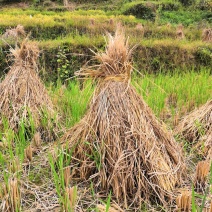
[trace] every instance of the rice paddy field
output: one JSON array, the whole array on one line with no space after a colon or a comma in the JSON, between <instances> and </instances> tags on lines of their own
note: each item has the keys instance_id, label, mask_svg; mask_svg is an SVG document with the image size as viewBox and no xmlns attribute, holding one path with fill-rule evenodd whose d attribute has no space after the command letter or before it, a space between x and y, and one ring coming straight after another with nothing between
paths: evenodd
<instances>
[{"instance_id":1,"label":"rice paddy field","mask_svg":"<svg viewBox=\"0 0 212 212\"><path fill-rule=\"evenodd\" d=\"M193 0L129 1L111 0L99 1L49 1L0 1L0 184L0 211L5 212L73 211L82 212L86 211L105 212L140 211L159 211L212 212L212 53L212 2Z\"/></svg>"}]
</instances>

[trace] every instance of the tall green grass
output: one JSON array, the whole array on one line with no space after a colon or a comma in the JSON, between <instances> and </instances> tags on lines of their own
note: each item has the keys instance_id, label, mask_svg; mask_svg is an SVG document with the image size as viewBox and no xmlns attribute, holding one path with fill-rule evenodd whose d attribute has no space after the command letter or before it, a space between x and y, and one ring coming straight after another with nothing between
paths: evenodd
<instances>
[{"instance_id":1,"label":"tall green grass","mask_svg":"<svg viewBox=\"0 0 212 212\"><path fill-rule=\"evenodd\" d=\"M174 109L173 113L186 109L188 110L184 112L188 112L193 108L205 103L207 100L212 98L212 83L211 85L212 77L210 71L206 69L202 69L199 73L192 71L182 73L180 70L176 70L172 73L165 75L160 73L157 75L144 75L142 79L135 77L132 83L138 91L144 98L148 104L158 116L164 108L167 98L171 95L176 95L176 107L172 109Z\"/></svg>"},{"instance_id":2,"label":"tall green grass","mask_svg":"<svg viewBox=\"0 0 212 212\"><path fill-rule=\"evenodd\" d=\"M91 82L92 81L81 82L74 80L69 80L71 81L68 81L66 87L64 84L63 87L59 81L56 87L52 87L50 88L54 103L58 105L58 109L59 113L62 117L62 121L64 122L64 126L69 127L78 122L85 112L90 98L93 92L94 88Z\"/></svg>"}]
</instances>

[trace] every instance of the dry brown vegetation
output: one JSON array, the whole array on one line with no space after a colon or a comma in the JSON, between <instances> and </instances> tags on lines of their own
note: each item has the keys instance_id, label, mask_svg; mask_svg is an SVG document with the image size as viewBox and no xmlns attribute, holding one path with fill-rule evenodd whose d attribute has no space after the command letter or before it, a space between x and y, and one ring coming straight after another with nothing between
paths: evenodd
<instances>
[{"instance_id":1,"label":"dry brown vegetation","mask_svg":"<svg viewBox=\"0 0 212 212\"><path fill-rule=\"evenodd\" d=\"M6 211L15 212L20 210L21 203L21 199L19 185L17 178L11 178L9 181L8 185L4 185L3 188L3 189L0 193L0 197L1 199L4 203L2 208L3 212L8 212Z\"/></svg>"},{"instance_id":2,"label":"dry brown vegetation","mask_svg":"<svg viewBox=\"0 0 212 212\"><path fill-rule=\"evenodd\" d=\"M16 28L8 29L6 31L3 35L2 37L6 39L10 39L17 40L20 38L24 38L26 35L26 33L23 26L21 25L17 25L17 27Z\"/></svg>"},{"instance_id":3,"label":"dry brown vegetation","mask_svg":"<svg viewBox=\"0 0 212 212\"><path fill-rule=\"evenodd\" d=\"M182 24L178 25L176 32L176 38L181 40L184 39L185 39L185 35L183 31L183 27L184 28Z\"/></svg>"},{"instance_id":4,"label":"dry brown vegetation","mask_svg":"<svg viewBox=\"0 0 212 212\"><path fill-rule=\"evenodd\" d=\"M90 25L93 26L95 25L95 19L90 19Z\"/></svg>"},{"instance_id":5,"label":"dry brown vegetation","mask_svg":"<svg viewBox=\"0 0 212 212\"><path fill-rule=\"evenodd\" d=\"M32 161L32 157L33 153L31 145L30 145L25 149L24 154L25 152L25 161L27 162L28 161Z\"/></svg>"},{"instance_id":6,"label":"dry brown vegetation","mask_svg":"<svg viewBox=\"0 0 212 212\"><path fill-rule=\"evenodd\" d=\"M182 190L176 199L177 211L190 212L191 208L191 197L192 199L191 191L187 190Z\"/></svg>"},{"instance_id":7,"label":"dry brown vegetation","mask_svg":"<svg viewBox=\"0 0 212 212\"><path fill-rule=\"evenodd\" d=\"M207 181L207 179L209 176L210 166L210 162L208 161L201 161L199 162L198 163L196 169L196 173L194 185L195 185L195 190L196 188L197 192L201 192L205 190Z\"/></svg>"},{"instance_id":8,"label":"dry brown vegetation","mask_svg":"<svg viewBox=\"0 0 212 212\"><path fill-rule=\"evenodd\" d=\"M2 202L0 206L0 210L3 212L11 211L12 212L20 211L21 203L21 202L20 183L17 177L17 174L21 169L20 163L17 157L9 164L8 171L12 173L12 175L8 178L7 182L4 182L0 184L0 198L1 202Z\"/></svg>"},{"instance_id":9,"label":"dry brown vegetation","mask_svg":"<svg viewBox=\"0 0 212 212\"><path fill-rule=\"evenodd\" d=\"M172 26L171 23L167 23L166 26L169 30Z\"/></svg>"},{"instance_id":10,"label":"dry brown vegetation","mask_svg":"<svg viewBox=\"0 0 212 212\"><path fill-rule=\"evenodd\" d=\"M202 41L207 42L212 42L212 29L208 28L209 29L204 29L202 33Z\"/></svg>"},{"instance_id":11,"label":"dry brown vegetation","mask_svg":"<svg viewBox=\"0 0 212 212\"><path fill-rule=\"evenodd\" d=\"M119 26L114 36L108 35L108 44L105 52L95 54L100 63L98 69L93 70L93 68L83 69L78 72L78 76L91 77L97 80L98 84L93 97L90 103L88 111L83 119L66 133L61 140L63 147L68 147L72 153L72 166L75 173L71 180L85 180L92 179L96 188L100 192L107 193L111 188L117 202L126 208L130 205L141 206L142 202L160 201L166 207L168 199L172 199L172 193L176 185L181 183L181 178L184 171L184 166L183 157L180 146L176 143L173 137L156 118L149 107L130 84L132 65L131 58L133 49L129 48L128 42L125 38L122 27Z\"/></svg>"},{"instance_id":12,"label":"dry brown vegetation","mask_svg":"<svg viewBox=\"0 0 212 212\"><path fill-rule=\"evenodd\" d=\"M209 159L211 158L212 146L212 100L209 100L206 104L197 109L193 111L189 114L182 118L182 119L175 129L175 135L179 135L180 137L185 139L191 143L194 147L196 149L200 151L198 152L203 152L203 155Z\"/></svg>"},{"instance_id":13,"label":"dry brown vegetation","mask_svg":"<svg viewBox=\"0 0 212 212\"><path fill-rule=\"evenodd\" d=\"M13 64L10 68L9 72L1 83L0 86L0 126L2 126L4 116L8 119L11 129L17 130L21 122L28 120L32 117L35 123L36 128L38 131L42 130L41 119L45 112L49 114L49 118L54 116L54 112L53 105L44 86L39 77L37 71L37 61L39 54L39 50L36 43L31 42L26 39L21 44L19 48L18 45L15 49L11 49L11 53L13 57ZM46 135L46 140L47 139L48 135Z\"/></svg>"},{"instance_id":14,"label":"dry brown vegetation","mask_svg":"<svg viewBox=\"0 0 212 212\"><path fill-rule=\"evenodd\" d=\"M105 212L106 210L106 206L104 205L99 204L96 206L99 212ZM108 212L123 212L123 210L121 209L117 209L112 206L110 206L108 210Z\"/></svg>"},{"instance_id":15,"label":"dry brown vegetation","mask_svg":"<svg viewBox=\"0 0 212 212\"><path fill-rule=\"evenodd\" d=\"M109 21L109 23L112 27L114 24L114 19L110 18Z\"/></svg>"},{"instance_id":16,"label":"dry brown vegetation","mask_svg":"<svg viewBox=\"0 0 212 212\"><path fill-rule=\"evenodd\" d=\"M142 24L140 23L138 23L135 28L136 28L137 37L138 36L140 37L138 38L143 38L144 36L144 28Z\"/></svg>"},{"instance_id":17,"label":"dry brown vegetation","mask_svg":"<svg viewBox=\"0 0 212 212\"><path fill-rule=\"evenodd\" d=\"M76 203L77 198L76 191L76 187L70 187L72 188L66 187L66 195L65 193L66 197L66 201L65 210L66 212L73 211L74 211L74 210Z\"/></svg>"}]
</instances>

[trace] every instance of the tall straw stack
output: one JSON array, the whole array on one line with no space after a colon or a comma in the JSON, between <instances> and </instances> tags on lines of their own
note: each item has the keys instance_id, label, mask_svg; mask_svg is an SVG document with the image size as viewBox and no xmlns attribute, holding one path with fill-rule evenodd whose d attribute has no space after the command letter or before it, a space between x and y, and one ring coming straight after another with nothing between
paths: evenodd
<instances>
[{"instance_id":1,"label":"tall straw stack","mask_svg":"<svg viewBox=\"0 0 212 212\"><path fill-rule=\"evenodd\" d=\"M108 35L108 43L105 52L96 54L95 57L100 63L97 69L90 68L80 70L77 74L78 76L89 77L93 78L97 80L97 87L89 106L89 109L83 119L66 133L61 139L61 143L64 148L68 147L72 154L72 166L75 172L72 180L92 180L97 190L107 195L112 188L113 194L113 198L123 207L128 208L131 204L139 208L144 201L151 202L159 201L166 206L167 200L172 198L172 192L176 185L181 183L181 176L184 169L181 149L172 136L156 118L149 107L130 84L132 68L132 55L133 49L129 48L128 40L125 37L122 27L119 25L114 36Z\"/></svg>"},{"instance_id":2,"label":"tall straw stack","mask_svg":"<svg viewBox=\"0 0 212 212\"><path fill-rule=\"evenodd\" d=\"M37 61L39 54L39 50L37 44L29 41L26 38L21 44L19 48L18 45L15 49L11 49L11 53L13 57L14 62L5 78L0 85L0 127L3 123L3 118L6 118L9 122L10 127L14 130L18 130L21 122L23 121L30 125L29 120L30 115L35 122L35 126L38 131L42 131L43 127L41 123L44 113L49 115L49 119L53 118L54 112L52 103L45 88L38 75L37 70ZM48 133L45 136L47 140L51 137Z\"/></svg>"}]
</instances>

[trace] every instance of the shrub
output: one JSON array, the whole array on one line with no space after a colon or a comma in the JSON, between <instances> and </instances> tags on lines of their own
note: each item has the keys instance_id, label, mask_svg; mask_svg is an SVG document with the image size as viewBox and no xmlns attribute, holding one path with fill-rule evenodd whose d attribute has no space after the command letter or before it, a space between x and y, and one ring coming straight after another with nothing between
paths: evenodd
<instances>
[{"instance_id":1,"label":"shrub","mask_svg":"<svg viewBox=\"0 0 212 212\"><path fill-rule=\"evenodd\" d=\"M162 6L162 10L175 11L180 9L181 5L180 3L176 2L162 2L160 5Z\"/></svg>"},{"instance_id":2,"label":"shrub","mask_svg":"<svg viewBox=\"0 0 212 212\"><path fill-rule=\"evenodd\" d=\"M204 20L207 22L212 22L212 15L210 12L204 11L197 11L181 10L179 11L162 11L160 16L161 18L160 22L161 21L163 23L172 22L170 23L180 24L180 23L186 26L197 23L203 20Z\"/></svg>"},{"instance_id":3,"label":"shrub","mask_svg":"<svg viewBox=\"0 0 212 212\"><path fill-rule=\"evenodd\" d=\"M201 47L197 50L196 55L196 59L203 65L205 65L212 66L212 51L210 48L202 47Z\"/></svg>"},{"instance_id":4,"label":"shrub","mask_svg":"<svg viewBox=\"0 0 212 212\"><path fill-rule=\"evenodd\" d=\"M123 10L123 14L126 15L134 15L135 17L144 19L149 20L154 20L156 15L156 9L154 4L149 5L142 3L137 3L134 2L126 4Z\"/></svg>"},{"instance_id":5,"label":"shrub","mask_svg":"<svg viewBox=\"0 0 212 212\"><path fill-rule=\"evenodd\" d=\"M184 6L188 6L193 4L197 1L195 0L179 0Z\"/></svg>"}]
</instances>

